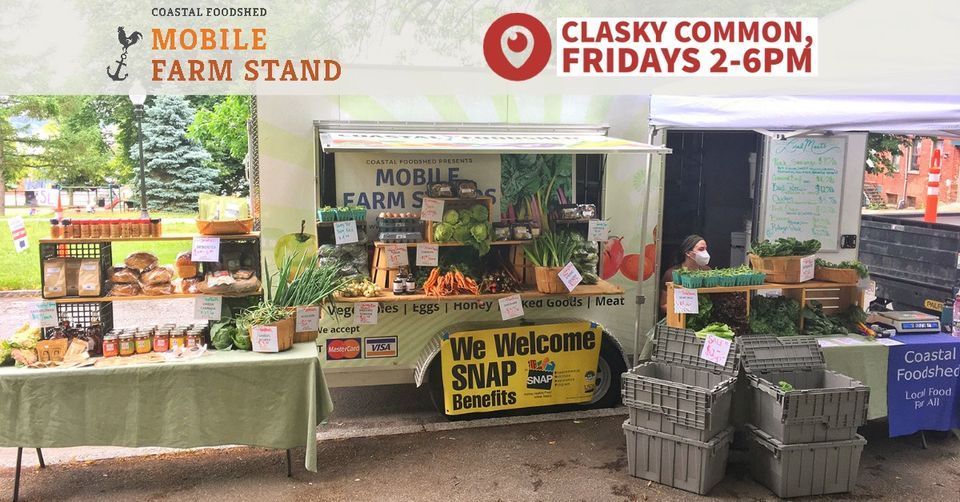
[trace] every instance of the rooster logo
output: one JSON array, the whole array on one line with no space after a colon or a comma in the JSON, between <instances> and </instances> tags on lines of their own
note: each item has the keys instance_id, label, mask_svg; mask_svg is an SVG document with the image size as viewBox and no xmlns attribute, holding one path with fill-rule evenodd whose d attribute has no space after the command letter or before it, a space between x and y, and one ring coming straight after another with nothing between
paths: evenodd
<instances>
[{"instance_id":1,"label":"rooster logo","mask_svg":"<svg viewBox=\"0 0 960 502\"><path fill-rule=\"evenodd\" d=\"M127 52L129 47L135 44L143 38L142 33L135 31L127 36L123 27L119 26L117 30L118 34L118 40L122 47L122 52L120 58L115 61L117 65L116 69L111 71L111 66L106 66L107 74L113 81L121 81L126 79L129 74L125 73L120 77L120 72L126 64Z\"/></svg>"}]
</instances>

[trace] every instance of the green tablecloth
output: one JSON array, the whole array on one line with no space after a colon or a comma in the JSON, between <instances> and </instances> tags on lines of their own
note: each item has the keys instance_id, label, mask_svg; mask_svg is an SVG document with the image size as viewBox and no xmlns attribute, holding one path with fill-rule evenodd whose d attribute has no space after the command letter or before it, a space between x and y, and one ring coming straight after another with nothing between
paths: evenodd
<instances>
[{"instance_id":1,"label":"green tablecloth","mask_svg":"<svg viewBox=\"0 0 960 502\"><path fill-rule=\"evenodd\" d=\"M824 340L833 340L841 338L860 340L865 343L854 345L826 346L822 347L827 369L832 370L858 380L870 388L868 411L868 419L882 418L887 416L887 390L888 350L887 346L858 335L846 335L842 337L823 337Z\"/></svg>"},{"instance_id":2,"label":"green tablecloth","mask_svg":"<svg viewBox=\"0 0 960 502\"><path fill-rule=\"evenodd\" d=\"M332 409L332 402L321 370L317 347L314 343L298 343L290 351L274 354L233 351L213 351L193 361L148 364L108 368L34 369L0 368L0 445L31 447L116 446L136 447L149 446L182 448L221 445L245 445L283 449L306 446L306 469L317 471L316 426L327 418Z\"/></svg>"}]
</instances>

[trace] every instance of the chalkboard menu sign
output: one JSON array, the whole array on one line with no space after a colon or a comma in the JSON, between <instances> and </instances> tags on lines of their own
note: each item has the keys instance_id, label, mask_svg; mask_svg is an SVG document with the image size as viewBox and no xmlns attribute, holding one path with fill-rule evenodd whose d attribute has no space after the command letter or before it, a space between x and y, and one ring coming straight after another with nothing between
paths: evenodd
<instances>
[{"instance_id":1,"label":"chalkboard menu sign","mask_svg":"<svg viewBox=\"0 0 960 502\"><path fill-rule=\"evenodd\" d=\"M772 240L783 237L793 237L801 240L819 239L823 250L838 250L838 240L846 141L845 137L799 137L782 140L772 140L767 158L766 183L766 195L764 217L764 238Z\"/></svg>"}]
</instances>

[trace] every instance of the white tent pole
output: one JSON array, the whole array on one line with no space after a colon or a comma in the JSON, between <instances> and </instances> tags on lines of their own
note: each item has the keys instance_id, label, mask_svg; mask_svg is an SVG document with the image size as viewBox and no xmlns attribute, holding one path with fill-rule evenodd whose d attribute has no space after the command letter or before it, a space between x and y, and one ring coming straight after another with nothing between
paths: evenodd
<instances>
[{"instance_id":1,"label":"white tent pole","mask_svg":"<svg viewBox=\"0 0 960 502\"><path fill-rule=\"evenodd\" d=\"M640 243L639 264L637 285L635 330L632 365L638 364L640 339L642 309L645 302L645 298L643 294L643 288L645 265L645 247L644 242L647 230L647 226L650 192L651 174L653 159L653 154L648 152L646 160L644 181L645 189L642 205L640 227ZM656 133L656 127L651 127L650 131L648 144L652 144L654 136Z\"/></svg>"}]
</instances>

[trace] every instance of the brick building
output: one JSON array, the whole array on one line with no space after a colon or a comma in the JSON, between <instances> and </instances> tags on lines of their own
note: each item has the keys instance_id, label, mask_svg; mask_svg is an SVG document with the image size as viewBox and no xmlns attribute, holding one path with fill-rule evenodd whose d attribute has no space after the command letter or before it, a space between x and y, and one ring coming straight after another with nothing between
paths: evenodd
<instances>
[{"instance_id":1,"label":"brick building","mask_svg":"<svg viewBox=\"0 0 960 502\"><path fill-rule=\"evenodd\" d=\"M960 140L916 138L911 146L901 149L901 153L893 159L898 171L889 176L885 175L865 174L864 191L872 200L881 201L889 207L897 207L902 203L905 208L923 208L926 198L926 191L932 155L935 148L941 148L941 178L939 203L957 202L960 192Z\"/></svg>"}]
</instances>

